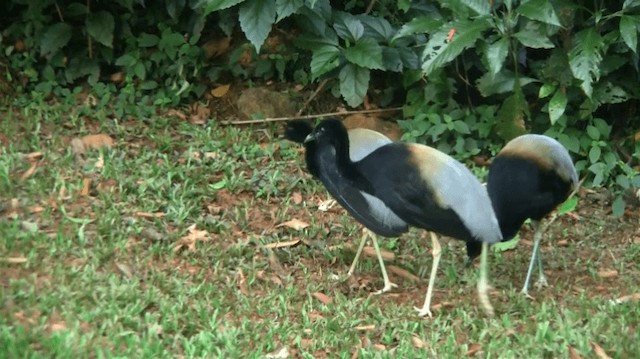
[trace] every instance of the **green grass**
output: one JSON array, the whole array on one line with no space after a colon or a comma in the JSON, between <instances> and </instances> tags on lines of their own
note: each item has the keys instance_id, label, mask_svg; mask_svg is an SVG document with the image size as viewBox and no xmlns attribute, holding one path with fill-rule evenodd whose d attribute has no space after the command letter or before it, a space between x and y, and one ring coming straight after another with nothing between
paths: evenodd
<instances>
[{"instance_id":1,"label":"green grass","mask_svg":"<svg viewBox=\"0 0 640 359\"><path fill-rule=\"evenodd\" d=\"M391 275L400 286L397 291L377 297L369 294L383 284L377 263L372 257L362 260L353 283L339 280L346 272L354 253L344 245L360 237L360 226L337 207L325 213L317 211L317 204L328 197L323 188L306 173L298 147L281 139L275 126L263 131L214 125L194 126L182 121L159 118L143 122L93 122L73 117L73 127L65 127L66 110L34 105L5 112L0 131L15 140L1 149L0 164L0 258L0 357L262 357L285 348L292 357L351 357L356 350L361 357L423 357L456 358L467 355L496 358L529 357L568 357L570 348L585 357L595 357L594 342L615 358L640 357L640 309L637 302L611 306L608 300L639 291L637 264L640 245L616 239L623 227L630 234L637 222L625 225L594 215L575 223L566 218L557 222L548 236L566 240L566 245L555 247L547 237L543 250L551 287L530 292L538 299L527 300L518 293L526 272L530 247L521 243L512 251L491 254L492 299L498 315L491 319L484 317L475 297L476 271L463 265L464 251L461 243L443 240L444 252L436 286L434 318L417 318L412 306L422 304L427 281L416 283ZM431 263L429 241L424 232L414 230L400 239L381 241L398 256L393 264L416 274ZM89 151L81 162L67 145L73 137L102 132L117 140L114 149ZM174 250L191 225L206 232L205 240L196 242L195 250ZM19 178L31 166L24 155L39 150L44 155L33 174L24 181ZM295 218L311 225L302 232L276 225ZM264 244L302 239L296 246L267 250ZM599 271L616 268L619 276L600 279ZM312 295L315 291L326 294L333 301L326 305ZM92 183L86 196L81 195L87 179ZM24 258L24 263L8 263L7 258ZM303 200L296 204L292 194L299 193ZM151 218L141 212L160 215Z\"/></svg>"}]
</instances>

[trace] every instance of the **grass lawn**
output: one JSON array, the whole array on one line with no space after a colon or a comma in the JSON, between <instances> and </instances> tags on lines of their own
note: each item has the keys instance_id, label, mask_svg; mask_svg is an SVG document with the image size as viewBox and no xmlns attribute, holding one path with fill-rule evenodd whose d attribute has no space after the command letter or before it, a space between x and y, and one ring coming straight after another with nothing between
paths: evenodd
<instances>
[{"instance_id":1,"label":"grass lawn","mask_svg":"<svg viewBox=\"0 0 640 359\"><path fill-rule=\"evenodd\" d=\"M431 265L430 242L425 231L414 230L398 239L381 240L397 290L380 296L370 294L383 285L378 264L373 256L365 256L352 279L344 280L362 228L337 205L323 212L318 207L329 198L325 190L305 172L302 149L280 138L281 123L266 127L226 127L210 123L199 127L182 120L161 118L119 122L97 115L95 120L81 120L82 116L56 107L29 105L0 110L0 313L0 358L72 357L197 357L254 358L317 357L524 358L640 358L640 238L638 211L630 212L622 221L608 217L609 206L593 200L582 190L575 216L561 216L547 234L541 248L550 287L530 290L535 299L528 299L519 294L528 266L532 233L526 225L521 232L522 239L515 249L491 254L491 279L496 318L485 318L476 297L477 268L464 268L464 244L443 238L444 251L434 293L434 318L417 318L413 307L422 305L427 283L421 275ZM114 141L110 148L90 149L107 140L103 137L83 138L87 134L108 134ZM630 300L618 305L611 301L624 296Z\"/></svg>"}]
</instances>

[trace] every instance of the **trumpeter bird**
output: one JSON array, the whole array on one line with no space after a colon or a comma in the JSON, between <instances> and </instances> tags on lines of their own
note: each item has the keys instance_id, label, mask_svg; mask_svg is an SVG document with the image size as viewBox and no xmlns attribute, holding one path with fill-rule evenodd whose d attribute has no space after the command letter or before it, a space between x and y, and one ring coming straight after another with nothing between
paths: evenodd
<instances>
[{"instance_id":1,"label":"trumpeter bird","mask_svg":"<svg viewBox=\"0 0 640 359\"><path fill-rule=\"evenodd\" d=\"M537 259L539 273L538 286L547 285L539 249L545 227L541 225L541 220L567 199L578 185L578 176L568 151L557 141L545 135L528 134L517 137L506 144L493 161L489 169L487 184L487 188L503 237L503 241L510 240L516 235L526 219L531 219L534 230L534 245L526 278L521 292L528 296L528 289L534 265ZM480 253L480 246L474 243L467 243L468 256L471 260Z\"/></svg>"},{"instance_id":2,"label":"trumpeter bird","mask_svg":"<svg viewBox=\"0 0 640 359\"><path fill-rule=\"evenodd\" d=\"M349 145L349 157L351 161L355 162L360 160L378 148L393 142L388 137L376 131L364 128L353 128L348 131ZM302 120L294 120L287 123L285 134L286 138L292 141L303 144L307 136L312 132L313 128L309 122ZM308 170L312 175L317 176L317 172L315 161L315 143L312 141L305 144L306 149L305 153ZM368 232L370 230L365 227L364 232L349 270L347 273L347 277L351 276L354 272L357 264L368 238L371 236ZM377 255L380 265L384 283L384 288L375 293L384 293L396 285L389 280L383 258ZM407 227L398 232L388 233L389 236L397 236L405 232L409 228Z\"/></svg>"},{"instance_id":3,"label":"trumpeter bird","mask_svg":"<svg viewBox=\"0 0 640 359\"><path fill-rule=\"evenodd\" d=\"M489 244L499 242L502 238L497 220L495 216L486 190L467 168L449 156L433 148L421 144L390 143L380 146L361 159L354 162L349 155L350 144L347 130L338 119L329 119L321 122L306 138L307 150L311 149L311 154L306 154L306 161L311 173L320 180L332 196L358 221L368 228L377 256L381 257L376 235L391 237L406 232L409 226L424 228L431 233L433 262L428 287L423 306L417 309L420 316L431 315L430 305L437 270L441 254L440 246L436 233L467 241L481 242L481 260L478 293L483 308L490 316L494 312L488 297L487 255Z\"/></svg>"}]
</instances>

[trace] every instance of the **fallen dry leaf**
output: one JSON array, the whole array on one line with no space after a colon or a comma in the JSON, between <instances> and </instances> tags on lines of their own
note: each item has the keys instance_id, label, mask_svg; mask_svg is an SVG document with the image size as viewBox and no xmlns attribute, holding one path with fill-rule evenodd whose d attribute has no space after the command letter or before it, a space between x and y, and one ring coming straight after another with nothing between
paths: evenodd
<instances>
[{"instance_id":1,"label":"fallen dry leaf","mask_svg":"<svg viewBox=\"0 0 640 359\"><path fill-rule=\"evenodd\" d=\"M32 162L34 161L38 161L44 157L44 156L43 152L37 151L38 152L33 152L26 155L25 157L28 161Z\"/></svg>"},{"instance_id":2,"label":"fallen dry leaf","mask_svg":"<svg viewBox=\"0 0 640 359\"><path fill-rule=\"evenodd\" d=\"M21 181L23 181L27 179L32 176L35 172L37 168L38 164L38 162L32 162L31 165L28 170L24 172L20 178Z\"/></svg>"},{"instance_id":3,"label":"fallen dry leaf","mask_svg":"<svg viewBox=\"0 0 640 359\"><path fill-rule=\"evenodd\" d=\"M3 262L11 264L20 264L27 263L28 261L28 259L24 257L3 257L5 258L0 258L0 262Z\"/></svg>"},{"instance_id":4,"label":"fallen dry leaf","mask_svg":"<svg viewBox=\"0 0 640 359\"><path fill-rule=\"evenodd\" d=\"M123 275L128 278L133 278L134 275L133 272L132 268L127 264L123 263L115 262L115 265L119 272Z\"/></svg>"},{"instance_id":5,"label":"fallen dry leaf","mask_svg":"<svg viewBox=\"0 0 640 359\"><path fill-rule=\"evenodd\" d=\"M390 266L386 266L387 270L392 273L405 279L416 282L420 281L420 278L404 269L401 268L393 265L388 265Z\"/></svg>"},{"instance_id":6,"label":"fallen dry leaf","mask_svg":"<svg viewBox=\"0 0 640 359\"><path fill-rule=\"evenodd\" d=\"M79 195L85 197L89 195L89 191L91 183L91 179L89 178L84 178L83 181L83 187Z\"/></svg>"},{"instance_id":7,"label":"fallen dry leaf","mask_svg":"<svg viewBox=\"0 0 640 359\"><path fill-rule=\"evenodd\" d=\"M196 241L209 241L208 232L204 230L200 230L196 229L196 225L194 224L187 228L189 233L185 236L179 239L176 245L172 251L176 252L184 248L190 251L195 251L196 247Z\"/></svg>"},{"instance_id":8,"label":"fallen dry leaf","mask_svg":"<svg viewBox=\"0 0 640 359\"><path fill-rule=\"evenodd\" d=\"M319 203L318 208L320 211L325 212L332 208L336 203L336 201L332 199L328 199Z\"/></svg>"},{"instance_id":9,"label":"fallen dry leaf","mask_svg":"<svg viewBox=\"0 0 640 359\"><path fill-rule=\"evenodd\" d=\"M70 146L73 154L77 157L78 157L85 154L86 150L84 145L81 139L77 138L71 139Z\"/></svg>"},{"instance_id":10,"label":"fallen dry leaf","mask_svg":"<svg viewBox=\"0 0 640 359\"><path fill-rule=\"evenodd\" d=\"M275 226L275 228L284 227L282 226L286 227L291 228L295 230L300 230L308 227L310 225L309 224L303 221L294 218L294 219L281 223Z\"/></svg>"},{"instance_id":11,"label":"fallen dry leaf","mask_svg":"<svg viewBox=\"0 0 640 359\"><path fill-rule=\"evenodd\" d=\"M569 358L572 359L582 359L582 358L578 353L575 348L574 348L571 346L570 345L568 350L569 352Z\"/></svg>"},{"instance_id":12,"label":"fallen dry leaf","mask_svg":"<svg viewBox=\"0 0 640 359\"><path fill-rule=\"evenodd\" d=\"M40 213L44 211L45 209L44 207L37 205L36 205L29 208L29 212L33 214L38 213Z\"/></svg>"},{"instance_id":13,"label":"fallen dry leaf","mask_svg":"<svg viewBox=\"0 0 640 359\"><path fill-rule=\"evenodd\" d=\"M640 293L634 293L634 294L622 296L614 300L613 301L614 304L623 304L629 302L639 302L640 300Z\"/></svg>"},{"instance_id":14,"label":"fallen dry leaf","mask_svg":"<svg viewBox=\"0 0 640 359\"><path fill-rule=\"evenodd\" d=\"M265 355L265 358L274 359L285 359L289 357L289 352L287 348L285 347L281 348L281 349Z\"/></svg>"},{"instance_id":15,"label":"fallen dry leaf","mask_svg":"<svg viewBox=\"0 0 640 359\"><path fill-rule=\"evenodd\" d=\"M56 332L64 330L67 330L66 323L62 321L58 321L48 325L48 329L52 332Z\"/></svg>"},{"instance_id":16,"label":"fallen dry leaf","mask_svg":"<svg viewBox=\"0 0 640 359\"><path fill-rule=\"evenodd\" d=\"M375 330L376 326L375 324L370 324L368 325L361 325L354 327L355 330L362 331L370 331Z\"/></svg>"},{"instance_id":17,"label":"fallen dry leaf","mask_svg":"<svg viewBox=\"0 0 640 359\"><path fill-rule=\"evenodd\" d=\"M604 271L600 271L597 273L598 277L603 278L610 278L617 277L618 275L618 271L616 270L602 270Z\"/></svg>"},{"instance_id":18,"label":"fallen dry leaf","mask_svg":"<svg viewBox=\"0 0 640 359\"><path fill-rule=\"evenodd\" d=\"M308 318L313 322L320 320L324 320L325 318L325 317L316 311L312 311L307 314Z\"/></svg>"},{"instance_id":19,"label":"fallen dry leaf","mask_svg":"<svg viewBox=\"0 0 640 359\"><path fill-rule=\"evenodd\" d=\"M277 242L266 244L265 247L270 249L286 247L294 246L301 242L300 238L295 240L288 241L282 242Z\"/></svg>"},{"instance_id":20,"label":"fallen dry leaf","mask_svg":"<svg viewBox=\"0 0 640 359\"><path fill-rule=\"evenodd\" d=\"M391 252L384 250L381 249L381 255L384 261L393 261L395 258L395 254ZM363 252L366 256L371 257L376 257L376 253L374 248L370 246L366 246L365 248L364 246Z\"/></svg>"},{"instance_id":21,"label":"fallen dry leaf","mask_svg":"<svg viewBox=\"0 0 640 359\"><path fill-rule=\"evenodd\" d=\"M415 335L413 335L412 338L412 342L415 348L426 348L428 347L427 343Z\"/></svg>"},{"instance_id":22,"label":"fallen dry leaf","mask_svg":"<svg viewBox=\"0 0 640 359\"><path fill-rule=\"evenodd\" d=\"M94 167L97 169L102 169L104 166L104 158L101 153L98 158L94 164Z\"/></svg>"},{"instance_id":23,"label":"fallen dry leaf","mask_svg":"<svg viewBox=\"0 0 640 359\"><path fill-rule=\"evenodd\" d=\"M592 347L594 350L594 351L598 358L603 359L611 359L611 357L605 352L603 348L596 343L595 342L591 342Z\"/></svg>"},{"instance_id":24,"label":"fallen dry leaf","mask_svg":"<svg viewBox=\"0 0 640 359\"><path fill-rule=\"evenodd\" d=\"M165 216L165 214L161 212L150 213L148 212L141 212L139 211L134 213L134 216L138 217L147 218L161 218Z\"/></svg>"},{"instance_id":25,"label":"fallen dry leaf","mask_svg":"<svg viewBox=\"0 0 640 359\"><path fill-rule=\"evenodd\" d=\"M300 192L293 192L291 196L293 202L297 205L301 203L303 198Z\"/></svg>"},{"instance_id":26,"label":"fallen dry leaf","mask_svg":"<svg viewBox=\"0 0 640 359\"><path fill-rule=\"evenodd\" d=\"M212 96L219 98L224 97L228 92L230 88L230 84L226 84L224 85L220 85L215 88L211 91Z\"/></svg>"},{"instance_id":27,"label":"fallen dry leaf","mask_svg":"<svg viewBox=\"0 0 640 359\"><path fill-rule=\"evenodd\" d=\"M85 149L99 149L103 147L112 148L114 144L114 140L108 135L102 134L96 134L92 135L87 135L81 138L82 143Z\"/></svg>"},{"instance_id":28,"label":"fallen dry leaf","mask_svg":"<svg viewBox=\"0 0 640 359\"><path fill-rule=\"evenodd\" d=\"M319 292L313 292L310 294L324 304L327 305L331 304L333 300L330 297L323 293Z\"/></svg>"},{"instance_id":29,"label":"fallen dry leaf","mask_svg":"<svg viewBox=\"0 0 640 359\"><path fill-rule=\"evenodd\" d=\"M191 114L189 117L189 122L198 125L205 124L211 113L210 109L206 106L199 103L197 103L191 107Z\"/></svg>"},{"instance_id":30,"label":"fallen dry leaf","mask_svg":"<svg viewBox=\"0 0 640 359\"><path fill-rule=\"evenodd\" d=\"M386 350L386 346L382 344L378 343L374 344L373 343L373 348L378 351L384 351Z\"/></svg>"},{"instance_id":31,"label":"fallen dry leaf","mask_svg":"<svg viewBox=\"0 0 640 359\"><path fill-rule=\"evenodd\" d=\"M469 349L468 350L465 354L467 356L471 356L477 353L482 350L482 346L480 344L476 343L473 343L469 345Z\"/></svg>"},{"instance_id":32,"label":"fallen dry leaf","mask_svg":"<svg viewBox=\"0 0 640 359\"><path fill-rule=\"evenodd\" d=\"M172 110L167 111L166 115L169 116L174 116L180 119L181 120L187 120L187 115L182 111L174 109L170 109Z\"/></svg>"},{"instance_id":33,"label":"fallen dry leaf","mask_svg":"<svg viewBox=\"0 0 640 359\"><path fill-rule=\"evenodd\" d=\"M246 296L250 295L249 294L246 283L246 280L242 270L239 270L237 274L238 278L238 287L241 293L245 295Z\"/></svg>"}]
</instances>

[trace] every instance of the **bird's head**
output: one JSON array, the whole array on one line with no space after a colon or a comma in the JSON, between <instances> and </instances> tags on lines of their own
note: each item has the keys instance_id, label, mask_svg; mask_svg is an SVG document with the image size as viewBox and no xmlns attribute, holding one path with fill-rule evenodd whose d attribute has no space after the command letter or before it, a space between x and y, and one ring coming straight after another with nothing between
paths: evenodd
<instances>
[{"instance_id":1,"label":"bird's head","mask_svg":"<svg viewBox=\"0 0 640 359\"><path fill-rule=\"evenodd\" d=\"M318 145L329 145L337 148L339 147L348 146L348 132L340 120L332 118L323 121L315 127L311 133L304 140L305 143L314 142Z\"/></svg>"},{"instance_id":2,"label":"bird's head","mask_svg":"<svg viewBox=\"0 0 640 359\"><path fill-rule=\"evenodd\" d=\"M313 127L308 121L304 120L294 120L287 123L287 126L285 130L285 137L289 140L297 143L301 143L305 142L306 137L313 131Z\"/></svg>"}]
</instances>

